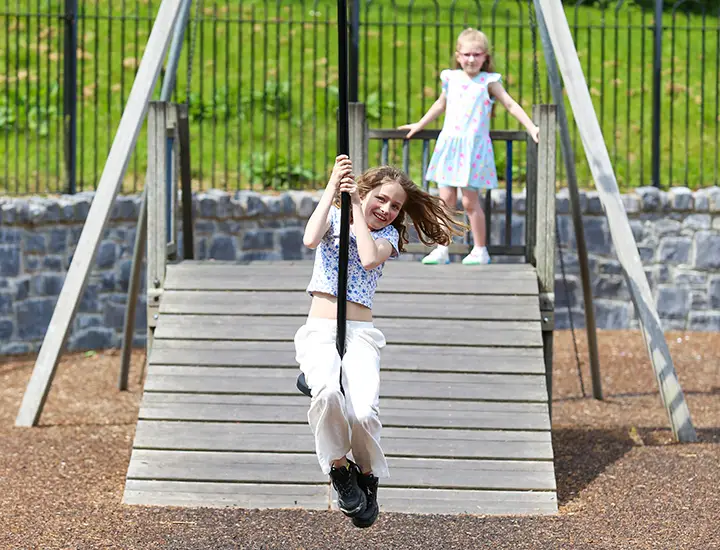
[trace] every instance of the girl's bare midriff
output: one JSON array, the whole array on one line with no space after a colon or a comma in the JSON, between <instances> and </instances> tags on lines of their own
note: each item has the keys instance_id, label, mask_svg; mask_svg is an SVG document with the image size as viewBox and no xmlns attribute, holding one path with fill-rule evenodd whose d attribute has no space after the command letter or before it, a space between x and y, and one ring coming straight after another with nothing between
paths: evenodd
<instances>
[{"instance_id":1,"label":"girl's bare midriff","mask_svg":"<svg viewBox=\"0 0 720 550\"><path fill-rule=\"evenodd\" d=\"M329 294L318 292L314 292L308 317L331 319L337 319L337 301L336 297ZM359 321L372 322L372 310L364 306L354 302L347 302L346 319L350 321Z\"/></svg>"}]
</instances>

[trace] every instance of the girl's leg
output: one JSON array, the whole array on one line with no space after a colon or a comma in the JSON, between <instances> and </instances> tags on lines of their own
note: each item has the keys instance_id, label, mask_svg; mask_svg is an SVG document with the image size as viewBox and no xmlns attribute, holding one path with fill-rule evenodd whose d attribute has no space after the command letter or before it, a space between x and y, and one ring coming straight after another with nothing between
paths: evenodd
<instances>
[{"instance_id":1,"label":"girl's leg","mask_svg":"<svg viewBox=\"0 0 720 550\"><path fill-rule=\"evenodd\" d=\"M345 411L345 400L340 390L339 378L340 374L340 358L337 352L333 325L336 321L324 320L310 320L298 330L295 336L296 358L311 390L312 397L308 417L308 421L315 437L317 457L323 472L329 475L332 465L340 466L345 464L345 458L350 449L349 424Z\"/></svg>"},{"instance_id":2,"label":"girl's leg","mask_svg":"<svg viewBox=\"0 0 720 550\"><path fill-rule=\"evenodd\" d=\"M479 193L477 189L463 189L462 202L469 219L473 236L474 246L470 254L463 259L462 263L466 265L474 265L490 263L490 258L486 246L486 227L485 229L486 218L479 200Z\"/></svg>"},{"instance_id":3,"label":"girl's leg","mask_svg":"<svg viewBox=\"0 0 720 550\"><path fill-rule=\"evenodd\" d=\"M485 225L486 221L484 212L480 204L479 197L479 193L477 189L467 188L462 188L462 201L463 207L468 216L474 241L474 246L479 247L486 247L486 230Z\"/></svg>"},{"instance_id":4,"label":"girl's leg","mask_svg":"<svg viewBox=\"0 0 720 550\"><path fill-rule=\"evenodd\" d=\"M437 247L426 256L422 261L423 264L433 265L438 264L445 264L449 263L449 254L448 247L443 245L437 245ZM439 196L448 207L454 210L457 205L457 188L450 186L439 186Z\"/></svg>"},{"instance_id":5,"label":"girl's leg","mask_svg":"<svg viewBox=\"0 0 720 550\"><path fill-rule=\"evenodd\" d=\"M351 444L353 457L363 473L373 472L376 477L387 477L389 474L386 460L380 445L380 436L382 425L379 418L380 350L385 344L385 338L378 329L366 327L354 328L348 327L347 350L343 359L343 385L345 390L347 414L351 427Z\"/></svg>"}]
</instances>

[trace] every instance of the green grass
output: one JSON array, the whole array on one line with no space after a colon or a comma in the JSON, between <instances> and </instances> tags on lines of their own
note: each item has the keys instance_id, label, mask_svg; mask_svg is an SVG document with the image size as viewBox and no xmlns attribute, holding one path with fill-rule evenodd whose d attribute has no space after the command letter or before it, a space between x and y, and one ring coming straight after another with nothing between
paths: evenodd
<instances>
[{"instance_id":1,"label":"green grass","mask_svg":"<svg viewBox=\"0 0 720 550\"><path fill-rule=\"evenodd\" d=\"M336 152L335 109L337 102L337 34L334 1L303 2L254 0L226 6L205 2L194 50L190 101L193 176L196 188L304 188L322 185ZM435 9L431 0L396 3L373 0L362 12L363 27L360 42L360 97L368 106L370 128L391 127L420 118L438 95L438 71L449 66L456 34L466 25L481 26L492 39L498 71L503 74L506 88L529 112L533 101L533 46L524 2L502 2L494 13L491 3L459 0L454 8ZM46 193L61 190L64 171L62 129L62 25L56 16L64 3L58 0L18 0L20 16L0 15L0 62L0 157L7 160L0 168L0 193ZM565 7L572 30L577 26L576 44L619 184L624 189L651 183L652 17L633 6L623 6L617 14L611 9ZM707 17L703 34L701 16L666 15L663 66L661 185L688 185L693 188L717 183L718 173L718 19ZM121 2L81 1L78 54L78 162L78 187L93 189L101 173L159 2L127 1L124 19ZM147 145L143 130L128 168L123 190L141 189L144 177ZM187 89L189 32L179 68L175 100L184 101ZM571 119L571 132L575 137L578 176L583 187L592 187L590 173ZM421 143L411 144L411 176L420 179ZM520 127L499 105L495 129ZM523 179L523 148L513 153L513 179ZM505 173L505 147L496 145L499 172ZM541 48L537 53L540 75L546 74ZM391 149L391 161L400 163L400 146ZM379 162L379 144L373 143L370 151ZM542 81L542 97L549 102L549 91Z\"/></svg>"}]
</instances>

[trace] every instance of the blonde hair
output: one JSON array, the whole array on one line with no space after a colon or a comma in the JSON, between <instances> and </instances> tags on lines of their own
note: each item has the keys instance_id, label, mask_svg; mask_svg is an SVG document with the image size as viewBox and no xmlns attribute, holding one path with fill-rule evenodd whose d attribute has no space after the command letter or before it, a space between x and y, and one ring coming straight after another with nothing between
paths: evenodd
<instances>
[{"instance_id":1,"label":"blonde hair","mask_svg":"<svg viewBox=\"0 0 720 550\"><path fill-rule=\"evenodd\" d=\"M456 46L456 53L459 53L462 44L466 44L470 43L479 45L482 50L486 53L486 58L480 70L486 72L495 72L495 68L494 61L488 37L481 31L471 28L467 28L458 35ZM455 68L460 70L461 66L455 57Z\"/></svg>"},{"instance_id":2,"label":"blonde hair","mask_svg":"<svg viewBox=\"0 0 720 550\"><path fill-rule=\"evenodd\" d=\"M453 235L462 235L467 227L455 219L456 213L452 210L438 197L431 195L416 185L405 172L392 166L382 166L366 170L356 181L360 198L364 199L370 191L383 184L393 182L398 183L406 193L407 197L400 212L391 225L395 227L399 235L398 247L400 252L406 251L404 245L409 242L407 223L407 216L412 221L421 242L426 245L438 244L447 245L451 243ZM335 205L340 207L340 199L336 196Z\"/></svg>"}]
</instances>

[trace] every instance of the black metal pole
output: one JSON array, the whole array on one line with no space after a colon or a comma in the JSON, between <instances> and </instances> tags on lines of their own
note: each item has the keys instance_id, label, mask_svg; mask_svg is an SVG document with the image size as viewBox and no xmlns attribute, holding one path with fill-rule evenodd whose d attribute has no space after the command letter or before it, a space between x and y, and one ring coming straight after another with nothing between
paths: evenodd
<instances>
[{"instance_id":1,"label":"black metal pole","mask_svg":"<svg viewBox=\"0 0 720 550\"><path fill-rule=\"evenodd\" d=\"M63 98L64 110L63 116L64 124L64 144L66 175L66 186L68 194L74 194L76 190L76 145L77 125L76 92L77 70L77 0L65 0L65 17Z\"/></svg>"},{"instance_id":2,"label":"black metal pole","mask_svg":"<svg viewBox=\"0 0 720 550\"><path fill-rule=\"evenodd\" d=\"M351 39L349 55L349 102L358 102L359 78L359 24L360 10L358 0L350 0L350 35Z\"/></svg>"},{"instance_id":3,"label":"black metal pole","mask_svg":"<svg viewBox=\"0 0 720 550\"><path fill-rule=\"evenodd\" d=\"M339 72L338 154L349 155L349 126L348 103L348 68L347 25L347 0L338 0L338 36ZM339 254L337 304L337 336L336 345L340 357L344 357L345 347L347 304L346 299L349 240L350 198L348 193L342 192L341 197L341 220L339 240Z\"/></svg>"},{"instance_id":4,"label":"black metal pole","mask_svg":"<svg viewBox=\"0 0 720 550\"><path fill-rule=\"evenodd\" d=\"M653 78L652 132L652 186L660 188L660 136L661 88L662 33L663 0L655 0L654 33Z\"/></svg>"}]
</instances>

